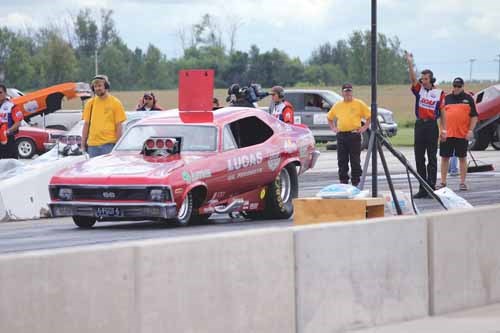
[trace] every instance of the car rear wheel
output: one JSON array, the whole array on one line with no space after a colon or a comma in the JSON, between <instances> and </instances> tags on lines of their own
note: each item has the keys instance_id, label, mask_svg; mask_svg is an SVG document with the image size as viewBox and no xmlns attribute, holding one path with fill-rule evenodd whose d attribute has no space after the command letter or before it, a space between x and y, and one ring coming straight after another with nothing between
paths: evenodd
<instances>
[{"instance_id":1,"label":"car rear wheel","mask_svg":"<svg viewBox=\"0 0 500 333\"><path fill-rule=\"evenodd\" d=\"M84 216L74 216L72 217L75 224L76 225L80 228L85 229L89 229L93 227L96 222L96 219L92 217Z\"/></svg>"},{"instance_id":2,"label":"car rear wheel","mask_svg":"<svg viewBox=\"0 0 500 333\"><path fill-rule=\"evenodd\" d=\"M486 149L491 141L492 141L492 134L490 128L490 126L487 126L479 131L469 142L469 149L477 151Z\"/></svg>"},{"instance_id":3,"label":"car rear wheel","mask_svg":"<svg viewBox=\"0 0 500 333\"><path fill-rule=\"evenodd\" d=\"M28 159L34 156L36 152L36 147L34 141L28 138L22 138L16 141L18 153L19 158L26 159Z\"/></svg>"},{"instance_id":4,"label":"car rear wheel","mask_svg":"<svg viewBox=\"0 0 500 333\"><path fill-rule=\"evenodd\" d=\"M500 150L500 124L499 122L496 126L496 129L494 133L493 134L491 142L492 147L496 150Z\"/></svg>"},{"instance_id":5,"label":"car rear wheel","mask_svg":"<svg viewBox=\"0 0 500 333\"><path fill-rule=\"evenodd\" d=\"M296 167L292 164L289 164L281 170L279 174L273 182L268 187L268 194L266 204L266 209L264 212L265 217L277 219L287 219L291 217L293 213L293 199L298 197L298 179Z\"/></svg>"}]
</instances>

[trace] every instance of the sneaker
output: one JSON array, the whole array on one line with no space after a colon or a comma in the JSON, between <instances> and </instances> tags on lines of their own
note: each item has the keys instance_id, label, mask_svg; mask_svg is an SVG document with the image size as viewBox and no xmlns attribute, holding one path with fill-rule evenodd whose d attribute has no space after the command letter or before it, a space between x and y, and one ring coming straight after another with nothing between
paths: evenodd
<instances>
[{"instance_id":1,"label":"sneaker","mask_svg":"<svg viewBox=\"0 0 500 333\"><path fill-rule=\"evenodd\" d=\"M429 196L427 192L425 191L420 191L418 192L414 195L413 196L414 199L418 199L429 198Z\"/></svg>"},{"instance_id":2,"label":"sneaker","mask_svg":"<svg viewBox=\"0 0 500 333\"><path fill-rule=\"evenodd\" d=\"M459 172L457 171L451 171L449 174L449 176L451 176L455 177L459 175Z\"/></svg>"},{"instance_id":3,"label":"sneaker","mask_svg":"<svg viewBox=\"0 0 500 333\"><path fill-rule=\"evenodd\" d=\"M467 185L465 183L461 183L459 186L459 190L462 191L467 191L468 189Z\"/></svg>"}]
</instances>

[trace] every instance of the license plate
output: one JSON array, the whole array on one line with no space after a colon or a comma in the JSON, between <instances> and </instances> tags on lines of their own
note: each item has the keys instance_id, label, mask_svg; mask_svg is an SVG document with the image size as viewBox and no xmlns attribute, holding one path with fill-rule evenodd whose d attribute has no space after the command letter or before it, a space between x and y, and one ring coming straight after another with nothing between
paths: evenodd
<instances>
[{"instance_id":1,"label":"license plate","mask_svg":"<svg viewBox=\"0 0 500 333\"><path fill-rule=\"evenodd\" d=\"M121 212L120 208L112 207L98 207L96 210L96 216L99 217L118 217L122 216L122 210Z\"/></svg>"}]
</instances>

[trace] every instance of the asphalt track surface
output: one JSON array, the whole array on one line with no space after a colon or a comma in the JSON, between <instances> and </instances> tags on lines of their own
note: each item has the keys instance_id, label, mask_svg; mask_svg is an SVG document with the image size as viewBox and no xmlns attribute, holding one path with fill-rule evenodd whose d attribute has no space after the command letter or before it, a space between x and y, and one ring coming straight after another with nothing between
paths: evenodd
<instances>
[{"instance_id":1,"label":"asphalt track surface","mask_svg":"<svg viewBox=\"0 0 500 333\"><path fill-rule=\"evenodd\" d=\"M44 219L40 220L0 223L0 253L6 253L110 243L128 241L167 238L211 234L245 230L280 228L292 226L292 220L281 220L257 221L238 219L231 219L226 215L220 215L215 217L210 225L179 228L155 222L143 222L97 223L92 230L80 230L75 226L70 218ZM490 148L486 151L474 153L475 157L485 163L493 164L496 171L468 174L469 191L458 193L475 206L480 206L500 203L500 151L495 151ZM327 185L338 182L336 151L322 152L315 169L309 171L299 178L299 197L314 196L320 189ZM386 151L386 156L395 188L409 193L408 182L405 167L390 154ZM416 204L421 213L436 211L444 211L436 201L431 199L417 199ZM379 162L378 191L388 191L388 187ZM458 177L449 177L448 182L449 187L457 192L459 181ZM412 148L399 149L409 161L414 161ZM369 170L365 189L369 189L371 185L370 166ZM418 187L417 181L411 177L414 190Z\"/></svg>"}]
</instances>

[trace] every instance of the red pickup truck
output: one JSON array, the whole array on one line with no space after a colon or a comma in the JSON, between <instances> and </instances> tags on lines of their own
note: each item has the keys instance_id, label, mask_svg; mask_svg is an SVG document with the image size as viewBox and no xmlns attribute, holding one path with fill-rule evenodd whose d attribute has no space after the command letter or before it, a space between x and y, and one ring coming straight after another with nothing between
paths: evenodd
<instances>
[{"instance_id":1,"label":"red pickup truck","mask_svg":"<svg viewBox=\"0 0 500 333\"><path fill-rule=\"evenodd\" d=\"M478 115L478 122L474 130L474 138L470 143L470 149L475 150L485 150L491 142L493 149L500 150L500 84L497 84L480 91L474 96Z\"/></svg>"}]
</instances>

